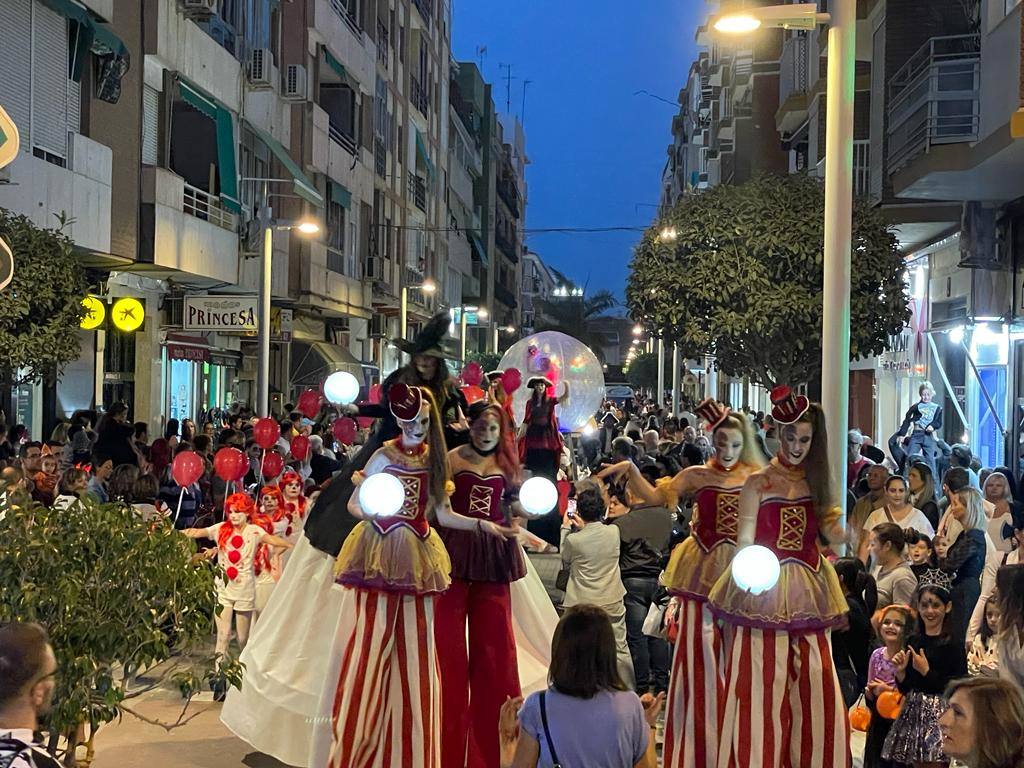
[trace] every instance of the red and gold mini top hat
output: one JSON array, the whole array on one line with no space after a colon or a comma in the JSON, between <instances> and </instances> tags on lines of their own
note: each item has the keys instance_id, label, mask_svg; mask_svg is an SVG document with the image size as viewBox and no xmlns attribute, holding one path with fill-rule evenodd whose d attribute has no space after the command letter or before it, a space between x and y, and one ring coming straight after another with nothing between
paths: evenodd
<instances>
[{"instance_id":1,"label":"red and gold mini top hat","mask_svg":"<svg viewBox=\"0 0 1024 768\"><path fill-rule=\"evenodd\" d=\"M809 400L803 395L795 396L788 385L781 385L771 389L770 398L773 405L771 412L773 419L777 422L783 424L792 424L805 414L809 407Z\"/></svg>"},{"instance_id":2,"label":"red and gold mini top hat","mask_svg":"<svg viewBox=\"0 0 1024 768\"><path fill-rule=\"evenodd\" d=\"M412 421L418 418L423 402L423 393L419 387L407 385L399 382L390 386L387 394L392 415L399 421Z\"/></svg>"},{"instance_id":3,"label":"red and gold mini top hat","mask_svg":"<svg viewBox=\"0 0 1024 768\"><path fill-rule=\"evenodd\" d=\"M705 398L696 408L696 414L707 422L707 431L713 431L726 419L730 412L729 408L722 405L712 398Z\"/></svg>"}]
</instances>

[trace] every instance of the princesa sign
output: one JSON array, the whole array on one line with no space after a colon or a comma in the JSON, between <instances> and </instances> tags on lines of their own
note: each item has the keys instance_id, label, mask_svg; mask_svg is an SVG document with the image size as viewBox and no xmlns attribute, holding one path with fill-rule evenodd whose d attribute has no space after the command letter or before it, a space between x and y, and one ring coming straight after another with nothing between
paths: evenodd
<instances>
[{"instance_id":1,"label":"princesa sign","mask_svg":"<svg viewBox=\"0 0 1024 768\"><path fill-rule=\"evenodd\" d=\"M183 328L187 330L195 330L246 333L257 331L257 314L258 296L226 296L208 296L184 297Z\"/></svg>"}]
</instances>

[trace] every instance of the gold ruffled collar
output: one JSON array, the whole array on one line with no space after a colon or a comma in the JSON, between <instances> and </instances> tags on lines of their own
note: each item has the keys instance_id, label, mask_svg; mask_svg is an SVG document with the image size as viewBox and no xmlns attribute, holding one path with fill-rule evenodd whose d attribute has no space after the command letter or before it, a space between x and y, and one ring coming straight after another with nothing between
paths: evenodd
<instances>
[{"instance_id":1,"label":"gold ruffled collar","mask_svg":"<svg viewBox=\"0 0 1024 768\"><path fill-rule=\"evenodd\" d=\"M424 444L414 452L411 452L402 446L401 437L385 442L383 447L390 461L396 464L408 467L422 468L428 466L430 451L429 445Z\"/></svg>"}]
</instances>

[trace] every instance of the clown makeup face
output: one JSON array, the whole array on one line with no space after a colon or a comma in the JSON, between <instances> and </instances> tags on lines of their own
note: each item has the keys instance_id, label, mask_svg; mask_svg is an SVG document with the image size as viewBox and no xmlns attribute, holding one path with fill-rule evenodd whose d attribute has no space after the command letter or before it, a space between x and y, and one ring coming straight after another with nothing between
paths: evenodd
<instances>
[{"instance_id":1,"label":"clown makeup face","mask_svg":"<svg viewBox=\"0 0 1024 768\"><path fill-rule=\"evenodd\" d=\"M402 432L402 442L407 447L417 446L423 443L428 435L430 422L430 412L428 403L424 403L417 418L410 421L402 421L398 422Z\"/></svg>"},{"instance_id":2,"label":"clown makeup face","mask_svg":"<svg viewBox=\"0 0 1024 768\"><path fill-rule=\"evenodd\" d=\"M283 485L282 490L283 495L288 499L295 499L300 495L302 488L301 481L293 479Z\"/></svg>"},{"instance_id":3,"label":"clown makeup face","mask_svg":"<svg viewBox=\"0 0 1024 768\"><path fill-rule=\"evenodd\" d=\"M277 496L270 494L264 495L262 500L263 512L269 516L272 516L277 511L279 504Z\"/></svg>"},{"instance_id":4,"label":"clown makeup face","mask_svg":"<svg viewBox=\"0 0 1024 768\"><path fill-rule=\"evenodd\" d=\"M248 517L244 511L235 509L233 509L229 512L228 517L229 521L233 527L238 528L244 527L248 520Z\"/></svg>"},{"instance_id":5,"label":"clown makeup face","mask_svg":"<svg viewBox=\"0 0 1024 768\"><path fill-rule=\"evenodd\" d=\"M722 427L714 432L713 441L715 457L719 464L729 470L738 463L743 447L743 436L740 430L726 427Z\"/></svg>"},{"instance_id":6,"label":"clown makeup face","mask_svg":"<svg viewBox=\"0 0 1024 768\"><path fill-rule=\"evenodd\" d=\"M430 381L436 376L438 364L438 358L428 355L418 354L413 356L413 364L418 374L423 381Z\"/></svg>"},{"instance_id":7,"label":"clown makeup face","mask_svg":"<svg viewBox=\"0 0 1024 768\"><path fill-rule=\"evenodd\" d=\"M474 447L481 452L490 452L496 448L501 438L501 428L497 415L488 411L483 414L472 423L470 437Z\"/></svg>"},{"instance_id":8,"label":"clown makeup face","mask_svg":"<svg viewBox=\"0 0 1024 768\"><path fill-rule=\"evenodd\" d=\"M781 452L782 456L789 464L794 465L800 464L808 455L813 437L813 426L807 422L798 422L794 424L784 426L782 430Z\"/></svg>"}]
</instances>

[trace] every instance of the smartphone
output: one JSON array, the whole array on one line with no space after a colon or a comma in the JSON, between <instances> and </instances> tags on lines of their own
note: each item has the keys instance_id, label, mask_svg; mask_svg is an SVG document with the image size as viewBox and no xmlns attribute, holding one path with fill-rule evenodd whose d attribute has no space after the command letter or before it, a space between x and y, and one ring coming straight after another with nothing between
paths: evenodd
<instances>
[{"instance_id":1,"label":"smartphone","mask_svg":"<svg viewBox=\"0 0 1024 768\"><path fill-rule=\"evenodd\" d=\"M568 499L567 504L567 516L571 518L578 519L576 512L577 504L576 499Z\"/></svg>"}]
</instances>

